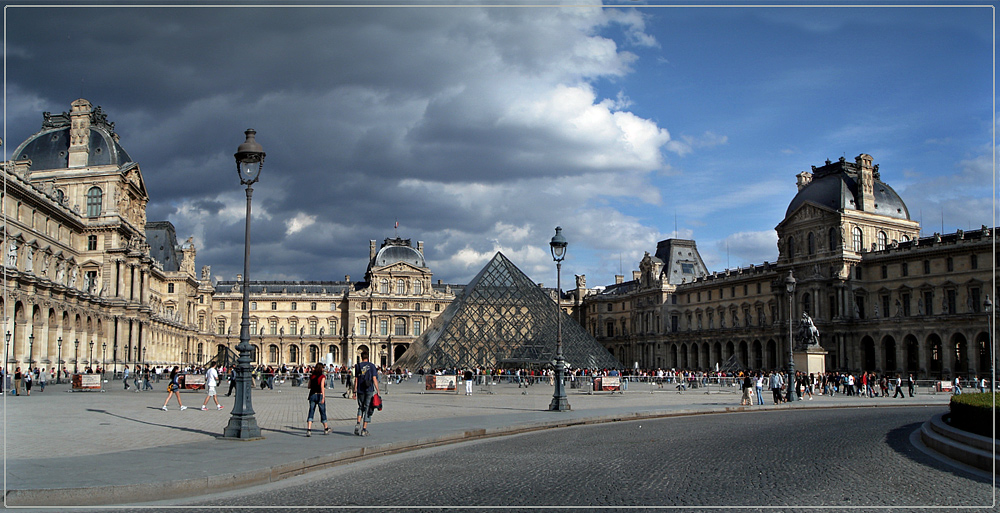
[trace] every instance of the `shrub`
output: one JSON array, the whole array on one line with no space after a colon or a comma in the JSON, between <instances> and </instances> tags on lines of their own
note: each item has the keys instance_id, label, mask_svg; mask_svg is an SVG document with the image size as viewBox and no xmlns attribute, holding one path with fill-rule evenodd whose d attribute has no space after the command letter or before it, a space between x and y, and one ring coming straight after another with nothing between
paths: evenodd
<instances>
[{"instance_id":1,"label":"shrub","mask_svg":"<svg viewBox=\"0 0 1000 513\"><path fill-rule=\"evenodd\" d=\"M994 402L1000 403L1000 393L966 393L952 396L950 403L950 420L953 427L984 436L993 436L993 421L1000 429L1000 410L994 410L993 406Z\"/></svg>"}]
</instances>

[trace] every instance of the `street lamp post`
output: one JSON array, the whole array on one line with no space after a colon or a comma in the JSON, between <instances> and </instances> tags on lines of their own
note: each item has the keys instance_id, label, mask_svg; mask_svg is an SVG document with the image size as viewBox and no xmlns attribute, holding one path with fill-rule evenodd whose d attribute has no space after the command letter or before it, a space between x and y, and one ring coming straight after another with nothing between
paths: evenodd
<instances>
[{"instance_id":1,"label":"street lamp post","mask_svg":"<svg viewBox=\"0 0 1000 513\"><path fill-rule=\"evenodd\" d=\"M993 305L988 295L987 294L984 305L984 310L987 315L988 327L988 337L987 341L990 348L990 354L991 376L990 380L991 388L991 392L996 391L996 366L995 351L993 345Z\"/></svg>"},{"instance_id":2,"label":"street lamp post","mask_svg":"<svg viewBox=\"0 0 1000 513\"><path fill-rule=\"evenodd\" d=\"M239 354L236 370L236 395L229 422L224 431L224 438L244 440L253 440L262 438L252 405L251 364L251 352L249 326L249 269L252 186L258 180L265 154L260 144L255 141L255 130L248 128L245 132L246 140L239 147L234 156L236 161L241 184L246 186L247 205L246 210L245 243L243 283L243 303L240 333L240 342L237 347Z\"/></svg>"},{"instance_id":3,"label":"street lamp post","mask_svg":"<svg viewBox=\"0 0 1000 513\"><path fill-rule=\"evenodd\" d=\"M57 341L58 352L56 372L56 383L61 384L62 367L62 363L61 350L63 342L62 337L59 337Z\"/></svg>"},{"instance_id":4,"label":"street lamp post","mask_svg":"<svg viewBox=\"0 0 1000 513\"><path fill-rule=\"evenodd\" d=\"M96 342L90 340L89 345L90 350L88 356L88 363L91 367L92 371L93 369L93 350L95 343Z\"/></svg>"},{"instance_id":5,"label":"street lamp post","mask_svg":"<svg viewBox=\"0 0 1000 513\"><path fill-rule=\"evenodd\" d=\"M571 409L566 396L564 385L565 361L563 353L561 325L562 312L561 307L561 263L565 257L568 242L561 233L561 227L555 227L555 234L550 241L550 248L553 259L557 265L557 298L556 302L557 320L557 347L555 363L555 387L552 401L549 406L549 411L567 411Z\"/></svg>"},{"instance_id":6,"label":"street lamp post","mask_svg":"<svg viewBox=\"0 0 1000 513\"><path fill-rule=\"evenodd\" d=\"M33 362L33 342L34 338L33 333L29 335L29 352L28 369L30 370L32 366Z\"/></svg>"},{"instance_id":7,"label":"street lamp post","mask_svg":"<svg viewBox=\"0 0 1000 513\"><path fill-rule=\"evenodd\" d=\"M4 370L4 376L6 380L9 373L8 369L9 359L9 348L10 342L12 335L11 331L7 330L5 336L5 347Z\"/></svg>"},{"instance_id":8,"label":"street lamp post","mask_svg":"<svg viewBox=\"0 0 1000 513\"><path fill-rule=\"evenodd\" d=\"M74 360L74 374L78 374L78 370L79 348L80 342L77 338L74 343L75 347Z\"/></svg>"},{"instance_id":9,"label":"street lamp post","mask_svg":"<svg viewBox=\"0 0 1000 513\"><path fill-rule=\"evenodd\" d=\"M106 355L107 343L105 342L106 343L102 343L102 360L101 375L102 383L104 380L106 364Z\"/></svg>"},{"instance_id":10,"label":"street lamp post","mask_svg":"<svg viewBox=\"0 0 1000 513\"><path fill-rule=\"evenodd\" d=\"M791 270L785 280L786 290L788 294L789 302L789 306L788 317L789 321L788 352L788 378L787 385L788 389L787 396L787 401L792 402L794 398L793 394L794 382L794 377L795 371L793 351L794 346L793 333L793 301L796 284L796 281Z\"/></svg>"}]
</instances>

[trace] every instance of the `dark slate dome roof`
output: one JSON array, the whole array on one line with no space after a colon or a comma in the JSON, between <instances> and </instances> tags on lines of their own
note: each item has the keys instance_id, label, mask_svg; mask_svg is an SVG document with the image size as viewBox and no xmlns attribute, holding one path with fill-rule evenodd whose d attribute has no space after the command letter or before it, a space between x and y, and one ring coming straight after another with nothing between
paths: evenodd
<instances>
[{"instance_id":1,"label":"dark slate dome roof","mask_svg":"<svg viewBox=\"0 0 1000 513\"><path fill-rule=\"evenodd\" d=\"M15 160L28 159L32 161L31 169L35 170L64 169L68 167L69 141L69 127L45 129L33 135L19 146L13 154ZM128 154L104 127L96 126L91 126L89 147L88 166L114 165L119 167L133 161Z\"/></svg>"},{"instance_id":2,"label":"dark slate dome roof","mask_svg":"<svg viewBox=\"0 0 1000 513\"><path fill-rule=\"evenodd\" d=\"M821 168L814 168L814 179L800 190L792 200L786 211L786 218L803 204L808 202L836 210L858 210L856 203L859 193L858 176L854 164L842 161L828 164ZM876 168L874 186L874 207L867 210L868 212L899 219L910 220L908 210L902 199L891 187L880 180Z\"/></svg>"},{"instance_id":3,"label":"dark slate dome roof","mask_svg":"<svg viewBox=\"0 0 1000 513\"><path fill-rule=\"evenodd\" d=\"M403 262L411 264L418 267L426 267L423 255L415 249L407 245L384 245L376 255L373 262L373 267L382 267L399 262Z\"/></svg>"},{"instance_id":4,"label":"dark slate dome roof","mask_svg":"<svg viewBox=\"0 0 1000 513\"><path fill-rule=\"evenodd\" d=\"M18 146L12 156L14 160L31 159L31 170L68 169L72 114L65 112L54 115L45 111L41 129ZM87 100L80 99L73 103L74 108L80 107L87 109L90 125L87 166L105 166L109 165L121 167L133 161L129 155L120 145L114 130L114 123L109 121L100 106L93 108Z\"/></svg>"}]
</instances>

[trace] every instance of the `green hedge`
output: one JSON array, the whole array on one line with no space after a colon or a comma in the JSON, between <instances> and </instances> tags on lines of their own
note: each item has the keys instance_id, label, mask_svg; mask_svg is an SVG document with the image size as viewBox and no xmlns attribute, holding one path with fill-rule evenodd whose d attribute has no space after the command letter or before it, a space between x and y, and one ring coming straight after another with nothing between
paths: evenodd
<instances>
[{"instance_id":1,"label":"green hedge","mask_svg":"<svg viewBox=\"0 0 1000 513\"><path fill-rule=\"evenodd\" d=\"M984 436L993 436L993 421L997 422L998 430L1000 430L1000 409L994 410L993 405L994 401L1000 406L1000 393L965 393L952 396L950 403L950 420L953 427Z\"/></svg>"}]
</instances>

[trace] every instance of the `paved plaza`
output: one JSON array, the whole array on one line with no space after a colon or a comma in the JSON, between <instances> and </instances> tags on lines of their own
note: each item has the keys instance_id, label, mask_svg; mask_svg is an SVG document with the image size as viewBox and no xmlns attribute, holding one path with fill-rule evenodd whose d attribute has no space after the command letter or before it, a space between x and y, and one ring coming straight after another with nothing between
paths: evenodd
<instances>
[{"instance_id":1,"label":"paved plaza","mask_svg":"<svg viewBox=\"0 0 1000 513\"><path fill-rule=\"evenodd\" d=\"M205 393L191 390L181 395L187 410L180 411L174 398L165 412L160 409L166 396L165 382L156 383L154 392L123 391L121 381L108 382L105 392L69 392L69 385L50 385L43 394L35 389L30 397L4 396L7 506L96 505L164 500L272 482L313 470L375 456L456 441L571 425L714 412L798 408L917 405L928 406L928 417L946 410L949 397L921 386L915 398L865 398L840 395L774 406L767 391L764 406L742 407L736 389L718 386L678 392L672 387L633 382L625 393L590 392L577 388L567 388L571 412L547 412L553 388L544 381L527 388L505 383L489 387L476 385L472 396L451 392L429 392L415 379L388 386L384 410L374 415L369 438L353 436L357 401L340 397L345 388L337 381L335 389L328 392L327 409L333 433L324 437L321 425L316 423L311 438L304 437L308 405L305 389L287 382L269 390L254 389L253 404L265 440L242 442L217 439L228 421L233 399L220 395L224 410L200 411Z\"/></svg>"}]
</instances>

